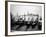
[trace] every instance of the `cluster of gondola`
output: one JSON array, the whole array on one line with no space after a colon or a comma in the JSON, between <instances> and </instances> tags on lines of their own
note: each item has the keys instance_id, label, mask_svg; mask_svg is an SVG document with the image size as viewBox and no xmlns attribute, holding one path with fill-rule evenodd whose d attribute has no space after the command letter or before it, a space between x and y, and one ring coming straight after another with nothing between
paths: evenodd
<instances>
[{"instance_id":1,"label":"cluster of gondola","mask_svg":"<svg viewBox=\"0 0 46 37\"><path fill-rule=\"evenodd\" d=\"M12 14L11 14L11 29L13 29L12 27L14 27L15 26L16 27L18 25L20 26L16 28L17 31L19 28L25 25L27 26L26 31L31 25L32 29L35 28L37 25L39 30L43 29L41 28L42 27L42 22L39 21L39 20L42 20L42 18L38 19L39 16L37 15L36 16L38 16L34 22L32 17L32 20L29 21L25 21L25 18L24 19L23 18L20 18L21 16L19 16L18 20L16 21L14 20L15 18L12 18ZM28 16L26 15L26 16ZM24 16L25 16L25 15ZM34 16L35 16L35 15ZM17 17L18 17L18 16Z\"/></svg>"}]
</instances>

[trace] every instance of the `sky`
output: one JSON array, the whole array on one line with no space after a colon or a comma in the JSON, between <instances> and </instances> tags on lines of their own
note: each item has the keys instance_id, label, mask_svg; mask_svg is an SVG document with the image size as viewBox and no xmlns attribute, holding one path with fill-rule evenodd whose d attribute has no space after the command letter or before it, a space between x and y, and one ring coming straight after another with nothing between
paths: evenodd
<instances>
[{"instance_id":1,"label":"sky","mask_svg":"<svg viewBox=\"0 0 46 37\"><path fill-rule=\"evenodd\" d=\"M37 15L42 16L42 7L41 6L31 5L19 5L11 4L10 7L10 12L15 16L17 16L17 12L19 16L20 15L25 15L23 14L27 15L28 13L31 14L39 14Z\"/></svg>"}]
</instances>

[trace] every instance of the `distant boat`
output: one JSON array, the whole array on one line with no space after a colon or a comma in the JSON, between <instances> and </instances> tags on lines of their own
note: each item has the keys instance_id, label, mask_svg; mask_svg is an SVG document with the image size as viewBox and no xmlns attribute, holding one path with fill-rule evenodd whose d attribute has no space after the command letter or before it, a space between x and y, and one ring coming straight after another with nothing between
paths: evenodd
<instances>
[{"instance_id":1,"label":"distant boat","mask_svg":"<svg viewBox=\"0 0 46 37\"><path fill-rule=\"evenodd\" d=\"M20 21L24 21L22 20L27 21L32 21L32 17L34 22L38 17L39 19L38 15L30 14L28 15L22 15L18 17L19 22Z\"/></svg>"}]
</instances>

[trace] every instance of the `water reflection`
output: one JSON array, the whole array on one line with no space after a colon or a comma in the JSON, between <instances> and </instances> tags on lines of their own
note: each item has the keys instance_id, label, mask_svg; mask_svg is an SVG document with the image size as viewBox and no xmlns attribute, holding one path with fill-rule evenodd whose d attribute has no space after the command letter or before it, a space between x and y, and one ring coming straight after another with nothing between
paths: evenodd
<instances>
[{"instance_id":1,"label":"water reflection","mask_svg":"<svg viewBox=\"0 0 46 37\"><path fill-rule=\"evenodd\" d=\"M42 19L37 13L37 15L33 14L23 15L17 16L13 18L13 15L11 13L11 31L32 31L41 30L42 28L42 21L41 23ZM39 17L40 17L40 18L39 19Z\"/></svg>"}]
</instances>

